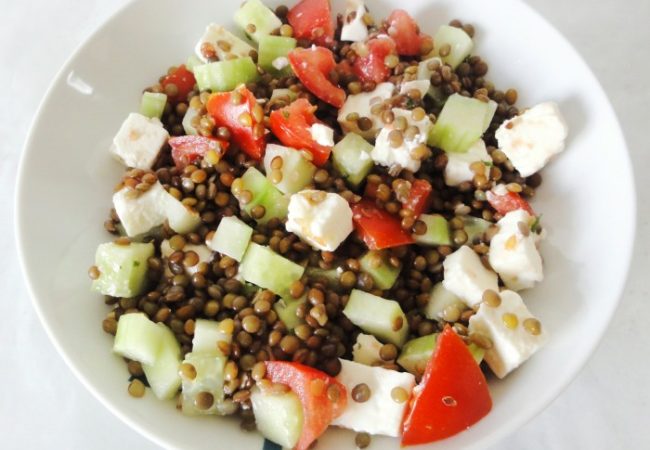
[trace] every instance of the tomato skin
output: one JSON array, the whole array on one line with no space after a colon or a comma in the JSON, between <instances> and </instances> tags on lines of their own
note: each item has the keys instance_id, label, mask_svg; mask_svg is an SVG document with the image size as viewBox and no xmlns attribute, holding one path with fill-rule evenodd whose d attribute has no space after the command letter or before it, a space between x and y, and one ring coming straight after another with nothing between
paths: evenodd
<instances>
[{"instance_id":1,"label":"tomato skin","mask_svg":"<svg viewBox=\"0 0 650 450\"><path fill-rule=\"evenodd\" d=\"M513 192L508 192L503 195L497 194L492 190L486 192L486 197L490 205L499 213L503 215L515 210L522 209L534 216L535 214L529 203L517 193Z\"/></svg>"},{"instance_id":2,"label":"tomato skin","mask_svg":"<svg viewBox=\"0 0 650 450\"><path fill-rule=\"evenodd\" d=\"M378 250L398 246L410 244L414 242L413 238L401 227L401 222L399 218L378 207L372 200L364 199L359 202L351 206L354 226L362 239L371 250Z\"/></svg>"},{"instance_id":3,"label":"tomato skin","mask_svg":"<svg viewBox=\"0 0 650 450\"><path fill-rule=\"evenodd\" d=\"M404 207L413 211L415 218L419 217L426 209L429 203L429 198L432 191L432 186L428 181L421 179L415 179L412 183L408 198L403 203Z\"/></svg>"},{"instance_id":4,"label":"tomato skin","mask_svg":"<svg viewBox=\"0 0 650 450\"><path fill-rule=\"evenodd\" d=\"M343 413L347 404L347 392L345 386L323 372L296 362L276 361L266 361L266 377L273 382L288 385L301 401L303 408L303 431L294 450L305 450L321 435L325 432L329 424ZM328 389L335 385L339 390L338 400L332 401L328 396ZM320 393L312 387L314 380L320 380L322 389Z\"/></svg>"},{"instance_id":5,"label":"tomato skin","mask_svg":"<svg viewBox=\"0 0 650 450\"><path fill-rule=\"evenodd\" d=\"M420 55L420 51L423 39L429 36L419 33L419 28L416 22L405 10L399 9L393 11L387 20L388 26L388 35L395 41L397 53L404 56L415 56Z\"/></svg>"},{"instance_id":6,"label":"tomato skin","mask_svg":"<svg viewBox=\"0 0 650 450\"><path fill-rule=\"evenodd\" d=\"M305 148L312 156L312 162L319 167L326 163L329 158L332 148L320 144L313 139L310 130L311 125L315 123L319 123L314 114L316 107L310 104L308 100L300 98L296 100L288 106L281 109L273 111L270 116L270 125L272 133L285 145L300 150Z\"/></svg>"},{"instance_id":7,"label":"tomato skin","mask_svg":"<svg viewBox=\"0 0 650 450\"><path fill-rule=\"evenodd\" d=\"M210 150L214 150L219 156L223 156L228 147L228 143L217 139L200 136L194 136L188 135L186 136L178 136L170 138L168 142L172 148L171 152L172 158L177 168L181 169L202 159Z\"/></svg>"},{"instance_id":8,"label":"tomato skin","mask_svg":"<svg viewBox=\"0 0 650 450\"><path fill-rule=\"evenodd\" d=\"M346 97L345 91L332 83L329 78L329 73L336 68L336 64L333 53L329 49L322 47L314 47L307 49L298 48L291 51L288 56L290 64L295 74L306 88L321 100L338 108L342 107Z\"/></svg>"},{"instance_id":9,"label":"tomato skin","mask_svg":"<svg viewBox=\"0 0 650 450\"><path fill-rule=\"evenodd\" d=\"M264 132L261 132L262 124L258 124L254 118L253 109L258 106L255 96L247 89L243 85L232 92L223 92L210 94L207 104L207 111L211 115L215 122L216 126L224 126L228 128L231 134L232 141L251 157L257 160L262 159L266 143L266 137ZM243 125L240 120L240 116L245 113L251 116L251 125ZM237 95L241 101L240 103L233 103L233 95Z\"/></svg>"},{"instance_id":10,"label":"tomato skin","mask_svg":"<svg viewBox=\"0 0 650 450\"><path fill-rule=\"evenodd\" d=\"M174 71L172 73L165 76L161 83L163 89L169 84L175 84L179 92L173 96L168 96L168 98L171 103L175 103L188 100L187 98L188 94L192 91L196 83L194 75L182 64Z\"/></svg>"},{"instance_id":11,"label":"tomato skin","mask_svg":"<svg viewBox=\"0 0 650 450\"><path fill-rule=\"evenodd\" d=\"M329 0L303 0L288 11L287 19L293 30L293 37L300 39L306 39L311 41L318 45L325 46L333 43L335 27L331 17L331 9ZM319 28L323 33L317 36L315 32Z\"/></svg>"},{"instance_id":12,"label":"tomato skin","mask_svg":"<svg viewBox=\"0 0 650 450\"><path fill-rule=\"evenodd\" d=\"M368 53L364 56L357 56L353 64L353 71L362 82L369 82L380 83L387 80L390 76L391 70L385 63L385 58L389 55L396 54L396 48L395 43L392 38L385 37L383 38L374 38L365 43Z\"/></svg>"},{"instance_id":13,"label":"tomato skin","mask_svg":"<svg viewBox=\"0 0 650 450\"><path fill-rule=\"evenodd\" d=\"M414 390L403 423L402 446L421 444L431 442L449 437L466 429L488 414L492 407L492 401L485 377L465 344L450 326L446 326L438 339L437 347L428 363L422 380Z\"/></svg>"}]
</instances>

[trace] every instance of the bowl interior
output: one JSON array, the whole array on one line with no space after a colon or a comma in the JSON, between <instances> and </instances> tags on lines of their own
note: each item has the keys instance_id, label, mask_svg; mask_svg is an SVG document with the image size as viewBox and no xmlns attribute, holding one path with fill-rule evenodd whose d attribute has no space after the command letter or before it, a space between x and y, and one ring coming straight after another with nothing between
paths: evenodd
<instances>
[{"instance_id":1,"label":"bowl interior","mask_svg":"<svg viewBox=\"0 0 650 450\"><path fill-rule=\"evenodd\" d=\"M107 153L113 136L128 112L137 110L141 90L171 66L185 61L206 24L212 21L236 29L231 18L239 2L142 0L129 4L106 23L73 55L55 80L35 119L22 161L17 197L17 233L22 263L37 310L54 343L78 377L113 412L142 433L165 447L208 448L237 443L239 448L261 448L262 438L256 433L242 433L233 419L187 418L178 413L172 402L163 405L149 394L137 402L126 394L127 370L119 358L110 353L112 339L101 330L101 321L107 311L101 297L90 292L86 272L98 243L111 239L102 226L111 206L112 188L123 170ZM626 279L634 233L635 197L627 151L617 120L599 84L573 48L536 13L517 0L489 2L470 1L382 0L370 2L373 15L384 18L393 7L406 8L429 34L454 17L476 25L476 52L490 64L489 78L500 88L517 87L520 106L529 106L548 99L557 100L571 128L567 150L543 171L544 181L532 206L542 214L549 236L542 248L547 278L540 286L523 294L531 310L539 316L552 337L546 347L504 381L490 380L495 406L490 415L466 432L428 448L481 448L499 439L534 416L567 385L587 359L605 330ZM320 440L322 447L353 448L351 433L330 431ZM398 448L397 440L374 438L372 448ZM335 11L342 11L343 1L333 1Z\"/></svg>"}]
</instances>

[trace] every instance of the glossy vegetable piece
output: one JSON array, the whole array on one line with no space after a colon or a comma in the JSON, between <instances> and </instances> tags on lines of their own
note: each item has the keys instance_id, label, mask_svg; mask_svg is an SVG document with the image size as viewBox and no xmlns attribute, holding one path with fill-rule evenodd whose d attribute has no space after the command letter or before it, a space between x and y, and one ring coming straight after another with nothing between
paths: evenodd
<instances>
[{"instance_id":1,"label":"glossy vegetable piece","mask_svg":"<svg viewBox=\"0 0 650 450\"><path fill-rule=\"evenodd\" d=\"M196 81L193 73L186 68L183 63L170 73L163 78L161 85L168 95L168 101L175 103L187 100L187 96L193 89L196 83ZM175 89L169 86L174 85Z\"/></svg>"},{"instance_id":2,"label":"glossy vegetable piece","mask_svg":"<svg viewBox=\"0 0 650 450\"><path fill-rule=\"evenodd\" d=\"M522 209L534 216L535 214L530 204L517 193L508 191L507 193L500 195L491 190L486 192L486 196L489 204L499 213L503 215L515 210Z\"/></svg>"},{"instance_id":3,"label":"glossy vegetable piece","mask_svg":"<svg viewBox=\"0 0 650 450\"><path fill-rule=\"evenodd\" d=\"M412 237L401 227L401 223L398 217L392 215L369 200L364 200L352 206L353 216L353 221L355 228L370 250L376 250L410 244L414 242Z\"/></svg>"},{"instance_id":4,"label":"glossy vegetable piece","mask_svg":"<svg viewBox=\"0 0 650 450\"><path fill-rule=\"evenodd\" d=\"M451 327L446 327L439 337L437 347L427 366L421 382L414 390L414 395L410 403L410 408L404 417L402 445L413 445L431 442L449 437L466 429L488 414L492 407L492 402L485 378L466 345Z\"/></svg>"},{"instance_id":5,"label":"glossy vegetable piece","mask_svg":"<svg viewBox=\"0 0 650 450\"><path fill-rule=\"evenodd\" d=\"M145 116L149 118L155 118L161 119L164 111L167 100L166 94L160 93L148 92L144 92L141 99L140 108L140 113Z\"/></svg>"},{"instance_id":6,"label":"glossy vegetable piece","mask_svg":"<svg viewBox=\"0 0 650 450\"><path fill-rule=\"evenodd\" d=\"M198 86L201 91L206 90L210 90L214 92L222 92L234 90L238 85L255 81L259 76L256 65L250 57L244 57L230 60L218 61L196 66L194 70Z\"/></svg>"},{"instance_id":7,"label":"glossy vegetable piece","mask_svg":"<svg viewBox=\"0 0 650 450\"><path fill-rule=\"evenodd\" d=\"M267 35L260 38L258 49L259 56L257 61L259 66L266 71L279 76L291 74L291 69L288 64L287 56L296 46L296 39L289 37Z\"/></svg>"},{"instance_id":8,"label":"glossy vegetable piece","mask_svg":"<svg viewBox=\"0 0 650 450\"><path fill-rule=\"evenodd\" d=\"M288 385L301 401L303 409L303 426L302 433L295 448L297 450L306 450L314 440L324 433L330 423L342 414L347 404L347 393L345 387L333 378L318 370L295 362L273 361L266 361L266 377L273 382Z\"/></svg>"},{"instance_id":9,"label":"glossy vegetable piece","mask_svg":"<svg viewBox=\"0 0 650 450\"><path fill-rule=\"evenodd\" d=\"M401 9L398 9L393 11L387 19L388 27L388 35L395 41L397 53L404 56L416 56L420 55L423 39L431 39L431 37L420 33L419 28L415 20L405 11Z\"/></svg>"},{"instance_id":10,"label":"glossy vegetable piece","mask_svg":"<svg viewBox=\"0 0 650 450\"><path fill-rule=\"evenodd\" d=\"M447 221L441 214L421 214L419 218L428 227L425 233L421 235L414 234L414 239L416 243L423 245L439 246L440 245L451 245L449 226Z\"/></svg>"},{"instance_id":11,"label":"glossy vegetable piece","mask_svg":"<svg viewBox=\"0 0 650 450\"><path fill-rule=\"evenodd\" d=\"M432 191L432 186L428 181L421 179L417 179L412 182L411 188L407 199L403 203L404 208L410 209L416 218L420 216L425 211L428 206L429 198Z\"/></svg>"},{"instance_id":12,"label":"glossy vegetable piece","mask_svg":"<svg viewBox=\"0 0 650 450\"><path fill-rule=\"evenodd\" d=\"M333 53L329 49L322 47L313 47L308 49L298 48L289 53L288 58L294 73L306 88L321 100L338 108L342 107L345 101L346 95L344 90L336 86L330 81L329 76L330 72L336 68L336 64Z\"/></svg>"},{"instance_id":13,"label":"glossy vegetable piece","mask_svg":"<svg viewBox=\"0 0 650 450\"><path fill-rule=\"evenodd\" d=\"M177 168L182 169L188 165L198 163L201 159L205 157L208 152L213 151L220 158L225 153L229 143L219 140L202 136L191 136L179 136L170 138L168 142L172 149L171 152L172 158Z\"/></svg>"},{"instance_id":14,"label":"glossy vegetable piece","mask_svg":"<svg viewBox=\"0 0 650 450\"><path fill-rule=\"evenodd\" d=\"M333 42L334 34L334 24L331 18L331 10L329 0L302 0L289 10L286 18L293 29L293 36L299 39L306 39L311 41L318 45L328 45Z\"/></svg>"},{"instance_id":15,"label":"glossy vegetable piece","mask_svg":"<svg viewBox=\"0 0 650 450\"><path fill-rule=\"evenodd\" d=\"M380 83L387 80L392 70L386 65L385 61L387 56L397 54L395 42L390 38L384 37L382 38L375 38L370 40L364 44L366 51L364 51L365 55L358 55L353 64L353 71L359 78L363 82L371 82Z\"/></svg>"}]
</instances>

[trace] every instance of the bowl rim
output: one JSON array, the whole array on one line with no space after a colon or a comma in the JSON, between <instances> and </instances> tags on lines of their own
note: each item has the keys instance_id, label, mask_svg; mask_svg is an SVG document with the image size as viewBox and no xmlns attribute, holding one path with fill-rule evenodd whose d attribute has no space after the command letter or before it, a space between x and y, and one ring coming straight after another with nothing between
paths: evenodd
<instances>
[{"instance_id":1,"label":"bowl rim","mask_svg":"<svg viewBox=\"0 0 650 450\"><path fill-rule=\"evenodd\" d=\"M173 444L151 432L112 403L109 398L98 390L91 379L81 372L74 359L62 345L41 307L41 301L36 295L33 285L34 276L29 269L26 260L25 237L23 231L25 209L21 200L27 187L26 179L27 175L26 162L34 141L34 133L43 119L43 109L50 99L55 88L66 76L74 60L97 36L114 22L120 19L138 0L129 0L112 12L93 29L83 37L81 41L70 54L51 80L32 118L22 150L16 178L14 194L14 232L19 264L31 302L49 339L70 370L95 399L130 428L162 448L178 448ZM620 142L625 156L623 165L629 176L620 181L628 184L627 189L631 194L630 207L627 211L630 227L630 238L622 248L621 252L625 275L615 291L615 300L608 304L607 317L598 331L597 336L588 346L588 350L581 355L566 378L553 389L549 390L544 399L534 407L511 418L506 424L469 446L473 448L493 445L523 426L544 411L578 376L603 340L605 333L621 301L630 276L630 269L633 258L637 232L637 195L629 149L619 118L605 90L594 72L571 42L555 26L533 7L523 0L507 0L518 5L529 15L548 26L550 31L558 36L566 44L573 60L587 68L587 75L592 78L595 85L606 101L606 111L613 119L610 130Z\"/></svg>"}]
</instances>

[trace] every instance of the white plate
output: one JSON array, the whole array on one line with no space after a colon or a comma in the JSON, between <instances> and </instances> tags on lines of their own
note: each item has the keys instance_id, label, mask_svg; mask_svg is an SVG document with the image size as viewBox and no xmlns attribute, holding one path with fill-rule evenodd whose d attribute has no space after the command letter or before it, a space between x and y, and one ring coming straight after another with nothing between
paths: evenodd
<instances>
[{"instance_id":1,"label":"white plate","mask_svg":"<svg viewBox=\"0 0 650 450\"><path fill-rule=\"evenodd\" d=\"M207 22L214 21L234 28L231 17L239 2L152 0L133 1L104 24L66 63L45 97L34 122L24 153L18 181L16 230L22 264L35 305L47 332L72 370L103 404L128 424L164 447L260 449L263 439L256 433L242 433L234 420L184 418L171 402L162 405L149 394L137 401L126 394L127 371L121 359L111 355L111 337L101 331L101 321L107 311L100 296L90 293L86 272L98 243L110 239L101 226L111 205L111 191L122 169L108 154L109 143L127 113L137 109L142 88L152 83L169 66L186 60ZM370 2L374 16L382 17L393 7L403 7L416 17L424 31L434 33L437 26L456 17L476 25L477 53L489 61L489 78L502 88L515 87L520 91L519 105L528 106L550 99L558 101L571 127L567 150L543 172L544 182L534 202L550 234L542 249L546 267L546 281L524 296L532 311L541 318L551 337L549 345L503 382L490 382L495 408L486 418L466 432L427 448L480 448L499 440L541 411L576 375L604 334L622 291L630 260L635 225L635 196L627 151L617 120L605 95L592 73L567 41L530 8L516 0L489 1L453 0L445 1L405 0ZM353 441L350 433L330 431L320 441L319 448L353 448ZM396 440L375 438L371 448L398 449ZM338 0L334 11L341 11Z\"/></svg>"}]
</instances>

